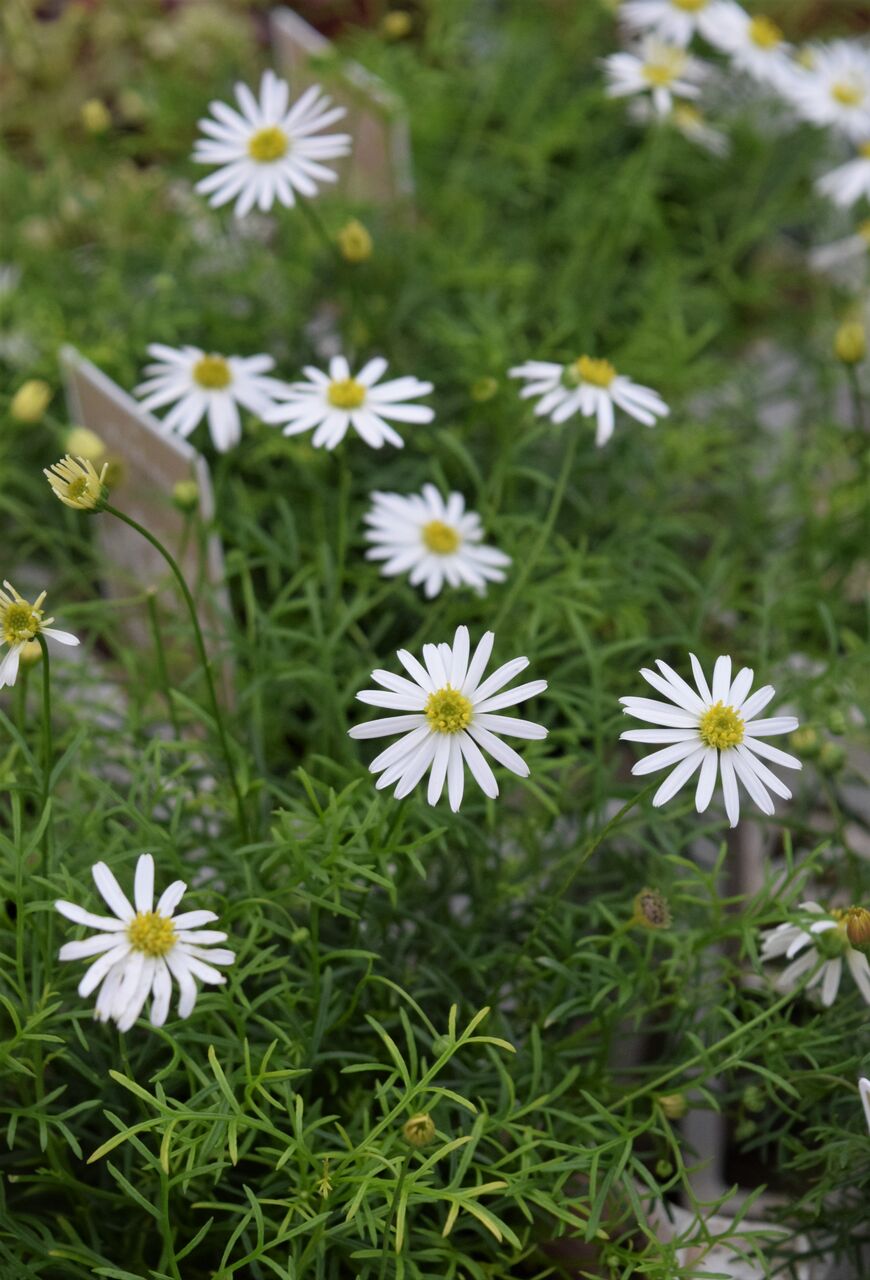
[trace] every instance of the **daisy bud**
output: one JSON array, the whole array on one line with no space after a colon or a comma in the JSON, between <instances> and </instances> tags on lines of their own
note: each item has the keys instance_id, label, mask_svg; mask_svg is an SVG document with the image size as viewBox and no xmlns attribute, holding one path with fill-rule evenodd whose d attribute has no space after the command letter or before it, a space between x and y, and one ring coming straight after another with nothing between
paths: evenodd
<instances>
[{"instance_id":1,"label":"daisy bud","mask_svg":"<svg viewBox=\"0 0 870 1280\"><path fill-rule=\"evenodd\" d=\"M199 500L199 491L196 482L192 480L178 481L174 487L172 496L173 504L182 512L186 514L193 513L197 508Z\"/></svg>"},{"instance_id":2,"label":"daisy bud","mask_svg":"<svg viewBox=\"0 0 870 1280\"><path fill-rule=\"evenodd\" d=\"M674 1094L672 1095L662 1095L657 1098L657 1102L664 1114L669 1119L674 1120L682 1118L685 1114L687 1110L687 1102L685 1096L681 1094Z\"/></svg>"},{"instance_id":3,"label":"daisy bud","mask_svg":"<svg viewBox=\"0 0 870 1280\"><path fill-rule=\"evenodd\" d=\"M668 902L665 896L658 890L645 887L636 896L633 903L634 913L631 922L643 928L656 930L669 928L672 920Z\"/></svg>"},{"instance_id":4,"label":"daisy bud","mask_svg":"<svg viewBox=\"0 0 870 1280\"><path fill-rule=\"evenodd\" d=\"M371 235L365 226L358 219L350 219L337 234L337 243L342 256L348 263L357 264L366 261L372 256L373 248L373 241Z\"/></svg>"},{"instance_id":5,"label":"daisy bud","mask_svg":"<svg viewBox=\"0 0 870 1280\"><path fill-rule=\"evenodd\" d=\"M65 442L67 453L75 457L79 457L96 464L100 463L104 459L106 452L106 447L101 438L93 431L88 428L79 426L71 428L67 434Z\"/></svg>"},{"instance_id":6,"label":"daisy bud","mask_svg":"<svg viewBox=\"0 0 870 1280\"><path fill-rule=\"evenodd\" d=\"M764 1092L757 1085L750 1085L745 1088L742 1095L742 1102L745 1109L750 1112L755 1114L759 1114L765 1110L766 1104Z\"/></svg>"},{"instance_id":7,"label":"daisy bud","mask_svg":"<svg viewBox=\"0 0 870 1280\"><path fill-rule=\"evenodd\" d=\"M396 41L406 38L412 31L412 19L410 14L404 10L397 9L387 13L381 21L381 31L385 39Z\"/></svg>"},{"instance_id":8,"label":"daisy bud","mask_svg":"<svg viewBox=\"0 0 870 1280\"><path fill-rule=\"evenodd\" d=\"M485 376L475 380L471 385L470 390L470 395L472 400L478 403L483 403L489 401L498 393L499 385L497 380L491 376Z\"/></svg>"},{"instance_id":9,"label":"daisy bud","mask_svg":"<svg viewBox=\"0 0 870 1280\"><path fill-rule=\"evenodd\" d=\"M835 336L834 348L836 356L841 362L847 365L854 365L863 361L866 355L866 334L863 324L855 319L843 323L838 329Z\"/></svg>"},{"instance_id":10,"label":"daisy bud","mask_svg":"<svg viewBox=\"0 0 870 1280\"><path fill-rule=\"evenodd\" d=\"M94 98L83 103L80 109L80 118L86 131L93 134L105 133L111 127L112 121L111 115L105 104L100 99Z\"/></svg>"},{"instance_id":11,"label":"daisy bud","mask_svg":"<svg viewBox=\"0 0 870 1280\"><path fill-rule=\"evenodd\" d=\"M805 758L812 758L818 755L822 745L817 730L811 726L805 726L794 731L790 736L790 745Z\"/></svg>"},{"instance_id":12,"label":"daisy bud","mask_svg":"<svg viewBox=\"0 0 870 1280\"><path fill-rule=\"evenodd\" d=\"M429 1144L435 1136L435 1128L434 1123L428 1113L416 1113L403 1125L403 1135L410 1144L416 1147L422 1147Z\"/></svg>"},{"instance_id":13,"label":"daisy bud","mask_svg":"<svg viewBox=\"0 0 870 1280\"><path fill-rule=\"evenodd\" d=\"M674 1171L671 1162L661 1157L656 1163L655 1168L656 1175L663 1180L670 1178Z\"/></svg>"},{"instance_id":14,"label":"daisy bud","mask_svg":"<svg viewBox=\"0 0 870 1280\"><path fill-rule=\"evenodd\" d=\"M846 930L849 941L853 947L866 953L870 952L870 911L862 907L852 907L846 911Z\"/></svg>"},{"instance_id":15,"label":"daisy bud","mask_svg":"<svg viewBox=\"0 0 870 1280\"><path fill-rule=\"evenodd\" d=\"M819 768L825 773L832 775L840 772L846 761L846 750L840 745L831 741L823 743L819 752L818 759Z\"/></svg>"},{"instance_id":16,"label":"daisy bud","mask_svg":"<svg viewBox=\"0 0 870 1280\"><path fill-rule=\"evenodd\" d=\"M35 423L41 420L52 397L52 390L47 382L37 379L33 379L25 382L14 395L10 405L10 413L13 418L22 423Z\"/></svg>"},{"instance_id":17,"label":"daisy bud","mask_svg":"<svg viewBox=\"0 0 870 1280\"><path fill-rule=\"evenodd\" d=\"M30 640L23 644L19 653L19 663L28 666L33 665L41 659L42 655L42 648L38 641L34 640Z\"/></svg>"}]
</instances>

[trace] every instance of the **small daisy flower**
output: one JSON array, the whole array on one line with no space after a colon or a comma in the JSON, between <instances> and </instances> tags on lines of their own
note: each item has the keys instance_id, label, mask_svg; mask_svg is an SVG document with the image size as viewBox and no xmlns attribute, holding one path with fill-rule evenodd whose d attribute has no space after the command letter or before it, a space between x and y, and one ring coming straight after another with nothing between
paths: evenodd
<instances>
[{"instance_id":1,"label":"small daisy flower","mask_svg":"<svg viewBox=\"0 0 870 1280\"><path fill-rule=\"evenodd\" d=\"M3 581L4 590L0 588L0 642L9 646L8 650L0 663L0 688L11 687L15 684L23 651L41 634L68 646L78 646L79 639L70 633L53 628L50 624L55 620L51 617L45 618L42 606L46 596L44 590L32 604L16 591L9 581Z\"/></svg>"},{"instance_id":2,"label":"small daisy flower","mask_svg":"<svg viewBox=\"0 0 870 1280\"><path fill-rule=\"evenodd\" d=\"M438 802L446 782L451 810L458 811L463 796L465 765L487 797L498 796L499 786L483 751L521 778L530 775L524 760L499 735L530 739L545 739L548 730L532 721L494 714L545 691L548 682L539 679L505 691L503 687L528 666L528 658L519 657L501 666L486 679L481 679L493 648L494 634L487 631L470 657L468 627L459 626L452 646L447 643L424 645L424 665L403 649L397 655L411 680L381 669L372 672L372 679L383 688L359 692L358 700L401 713L353 727L348 734L354 739L402 736L372 761L370 771L379 775L377 789L395 785L395 798L404 798L429 771L427 798L430 806Z\"/></svg>"},{"instance_id":3,"label":"small daisy flower","mask_svg":"<svg viewBox=\"0 0 870 1280\"><path fill-rule=\"evenodd\" d=\"M690 55L679 45L667 43L656 36L647 36L635 52L622 51L608 56L603 61L607 81L607 96L616 98L649 93L656 112L663 117L672 110L674 98L695 98L701 93L697 86L707 73L702 63Z\"/></svg>"},{"instance_id":4,"label":"small daisy flower","mask_svg":"<svg viewBox=\"0 0 870 1280\"><path fill-rule=\"evenodd\" d=\"M859 1092L863 1105L868 1127L870 1131L870 1079L862 1077L859 1081Z\"/></svg>"},{"instance_id":5,"label":"small daisy flower","mask_svg":"<svg viewBox=\"0 0 870 1280\"><path fill-rule=\"evenodd\" d=\"M344 355L336 355L330 360L329 375L310 365L303 370L309 381L290 384L282 393L285 401L262 416L267 423L285 424L283 434L288 437L315 428L312 445L332 450L341 442L350 426L371 448L381 448L385 442L401 448L404 441L385 419L416 424L430 423L434 417L434 410L428 406L408 403L418 397L432 393L433 385L410 375L377 384L389 364L380 356L371 360L354 376Z\"/></svg>"},{"instance_id":6,"label":"small daisy flower","mask_svg":"<svg viewBox=\"0 0 870 1280\"><path fill-rule=\"evenodd\" d=\"M850 944L847 930L850 912L838 910L825 911L816 902L808 901L799 905L805 917L798 923L785 923L763 933L761 957L763 962L783 957L792 962L780 974L774 986L782 993L793 990L805 973L819 966L807 983L808 990L821 983L821 1003L829 1008L838 994L844 958L865 1002L870 1003L870 965L865 955Z\"/></svg>"},{"instance_id":7,"label":"small daisy flower","mask_svg":"<svg viewBox=\"0 0 870 1280\"><path fill-rule=\"evenodd\" d=\"M672 110L666 117L660 117L649 100L637 99L629 109L631 118L639 124L646 126L656 122L673 128L686 140L715 156L723 157L730 152L730 141L727 134L709 124L700 109L693 104L682 102L675 102Z\"/></svg>"},{"instance_id":8,"label":"small daisy flower","mask_svg":"<svg viewBox=\"0 0 870 1280\"><path fill-rule=\"evenodd\" d=\"M479 515L466 510L463 495L453 492L445 500L433 484L425 484L420 494L405 495L377 492L372 493L374 505L364 518L369 527L364 536L374 545L366 552L366 558L385 561L381 571L385 577L409 573L412 586L423 585L427 598L435 597L447 582L450 587L469 586L481 593L485 591L487 582L499 582L505 579L504 567L510 564L510 557L495 548L481 545L483 534Z\"/></svg>"},{"instance_id":9,"label":"small daisy flower","mask_svg":"<svg viewBox=\"0 0 870 1280\"><path fill-rule=\"evenodd\" d=\"M723 22L719 47L728 54L734 67L744 72L758 82L782 93L788 93L792 87L796 69L791 57L791 46L785 41L781 28L771 19L763 15L751 17L737 7Z\"/></svg>"},{"instance_id":10,"label":"small daisy flower","mask_svg":"<svg viewBox=\"0 0 870 1280\"><path fill-rule=\"evenodd\" d=\"M226 452L239 443L241 432L239 405L261 418L274 406L276 395L286 390L284 383L267 375L274 368L274 360L268 354L246 357L209 354L191 345L177 350L159 343L147 347L155 361L144 368L147 378L136 389L144 410L153 411L171 403L175 405L162 421L164 429L187 438L207 415L213 445L220 452Z\"/></svg>"},{"instance_id":11,"label":"small daisy flower","mask_svg":"<svg viewBox=\"0 0 870 1280\"><path fill-rule=\"evenodd\" d=\"M669 745L636 763L631 773L642 776L675 765L652 799L654 807L667 803L700 768L695 800L698 813L706 811L720 774L726 811L731 827L739 821L738 779L758 807L767 815L775 813L768 789L788 800L792 794L762 761L767 759L784 767L801 769L801 761L759 739L793 732L799 724L793 716L755 719L776 693L772 686L765 686L750 695L754 672L745 667L731 680L732 658L720 655L715 664L711 688L695 655L689 654L697 691L661 660L657 660L658 672L643 668L641 675L668 703L642 697L620 698L626 714L661 728L626 731L620 737L627 741Z\"/></svg>"},{"instance_id":12,"label":"small daisy flower","mask_svg":"<svg viewBox=\"0 0 870 1280\"><path fill-rule=\"evenodd\" d=\"M92 461L84 457L75 458L68 453L63 459L43 471L56 497L71 508L92 513L98 511L104 506L107 495L105 478L109 463L104 463L98 474Z\"/></svg>"},{"instance_id":13,"label":"small daisy flower","mask_svg":"<svg viewBox=\"0 0 870 1280\"><path fill-rule=\"evenodd\" d=\"M813 123L837 128L858 143L866 141L870 135L870 53L855 42L841 40L812 48L810 58L797 68L792 81L790 96L795 108L803 118Z\"/></svg>"},{"instance_id":14,"label":"small daisy flower","mask_svg":"<svg viewBox=\"0 0 870 1280\"><path fill-rule=\"evenodd\" d=\"M198 122L205 138L197 141L193 155L194 162L220 166L197 184L196 191L209 196L211 205L217 208L235 199L235 217L244 217L256 205L265 213L276 201L289 208L296 203L296 193L306 197L316 197L319 183L335 183L337 174L323 163L349 154L351 140L348 134L321 134L323 130L345 116L345 108L330 105L332 100L313 85L289 108L289 85L268 69L262 74L259 101L243 82L234 87L239 111L217 100L210 105L212 117Z\"/></svg>"},{"instance_id":15,"label":"small daisy flower","mask_svg":"<svg viewBox=\"0 0 870 1280\"><path fill-rule=\"evenodd\" d=\"M844 208L852 206L862 198L870 201L870 141L865 141L859 146L857 157L821 177L816 184L817 190L838 206Z\"/></svg>"},{"instance_id":16,"label":"small daisy flower","mask_svg":"<svg viewBox=\"0 0 870 1280\"><path fill-rule=\"evenodd\" d=\"M134 906L128 900L110 869L101 861L91 868L96 887L114 915L98 916L68 901L55 901L55 909L70 921L99 931L88 938L64 944L58 956L62 962L95 957L78 985L78 994L85 998L99 987L94 1016L100 1021L114 1020L120 1031L130 1030L151 996L150 1022L156 1027L163 1026L168 1014L173 977L179 988L178 1016L186 1019L194 1008L197 992L195 979L207 984L222 984L227 980L213 965L230 966L235 960L233 951L213 945L226 940L226 933L202 928L218 918L213 912L201 909L174 915L187 887L181 880L171 882L154 905L154 862L151 854L142 854L137 861L134 882Z\"/></svg>"},{"instance_id":17,"label":"small daisy flower","mask_svg":"<svg viewBox=\"0 0 870 1280\"><path fill-rule=\"evenodd\" d=\"M870 248L870 218L859 223L854 234L822 246L817 247L810 251L809 260L812 269L822 272L836 272L838 268L848 267L861 260L866 261Z\"/></svg>"},{"instance_id":18,"label":"small daisy flower","mask_svg":"<svg viewBox=\"0 0 870 1280\"><path fill-rule=\"evenodd\" d=\"M742 12L737 4L729 0L625 0L619 10L619 17L633 33L650 32L676 45L685 46L698 34L714 45L718 44L723 25L736 12Z\"/></svg>"},{"instance_id":19,"label":"small daisy flower","mask_svg":"<svg viewBox=\"0 0 870 1280\"><path fill-rule=\"evenodd\" d=\"M668 415L669 409L655 391L637 384L619 373L609 361L584 355L565 365L548 362L530 361L509 370L510 376L525 379L527 384L519 391L522 398L540 397L535 409L535 416L548 416L553 423L561 423L576 413L597 419L596 443L600 448L610 439L614 428L614 406L618 407L644 425L654 426L657 419Z\"/></svg>"}]
</instances>

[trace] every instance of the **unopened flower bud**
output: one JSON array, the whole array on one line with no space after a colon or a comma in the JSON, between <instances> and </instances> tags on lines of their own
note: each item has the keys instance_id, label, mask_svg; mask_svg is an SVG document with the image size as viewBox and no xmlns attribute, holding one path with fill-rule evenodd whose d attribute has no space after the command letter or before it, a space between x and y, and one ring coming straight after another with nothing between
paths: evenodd
<instances>
[{"instance_id":1,"label":"unopened flower bud","mask_svg":"<svg viewBox=\"0 0 870 1280\"><path fill-rule=\"evenodd\" d=\"M37 640L29 640L23 644L19 650L19 662L27 666L33 665L42 658L42 648Z\"/></svg>"},{"instance_id":2,"label":"unopened flower bud","mask_svg":"<svg viewBox=\"0 0 870 1280\"><path fill-rule=\"evenodd\" d=\"M870 951L870 911L862 907L853 907L848 909L845 915L847 936L852 947L865 952Z\"/></svg>"},{"instance_id":3,"label":"unopened flower bud","mask_svg":"<svg viewBox=\"0 0 870 1280\"><path fill-rule=\"evenodd\" d=\"M100 134L105 132L111 127L112 121L111 114L106 106L100 99L92 98L83 103L80 109L80 117L83 125L87 132L94 134Z\"/></svg>"},{"instance_id":4,"label":"unopened flower bud","mask_svg":"<svg viewBox=\"0 0 870 1280\"><path fill-rule=\"evenodd\" d=\"M766 1104L764 1091L757 1085L749 1085L743 1090L742 1100L744 1108L748 1111L755 1114L759 1114L764 1111Z\"/></svg>"},{"instance_id":5,"label":"unopened flower bud","mask_svg":"<svg viewBox=\"0 0 870 1280\"><path fill-rule=\"evenodd\" d=\"M400 40L405 38L410 34L413 25L411 15L405 10L398 9L388 12L381 21L381 31L384 37L389 40Z\"/></svg>"},{"instance_id":6,"label":"unopened flower bud","mask_svg":"<svg viewBox=\"0 0 870 1280\"><path fill-rule=\"evenodd\" d=\"M199 490L197 484L194 480L184 480L176 483L173 489L172 499L175 506L186 515L196 511L199 501Z\"/></svg>"},{"instance_id":7,"label":"unopened flower bud","mask_svg":"<svg viewBox=\"0 0 870 1280\"><path fill-rule=\"evenodd\" d=\"M844 364L850 365L859 364L866 356L866 334L863 324L856 320L850 320L843 323L838 329L835 336L834 348L837 358Z\"/></svg>"},{"instance_id":8,"label":"unopened flower bud","mask_svg":"<svg viewBox=\"0 0 870 1280\"><path fill-rule=\"evenodd\" d=\"M492 399L498 393L499 385L498 381L492 376L484 376L477 379L471 384L470 391L470 395L472 400L478 403L483 403Z\"/></svg>"},{"instance_id":9,"label":"unopened flower bud","mask_svg":"<svg viewBox=\"0 0 870 1280\"><path fill-rule=\"evenodd\" d=\"M830 741L823 743L818 756L818 764L822 771L828 774L838 773L844 766L846 759L845 749L839 744Z\"/></svg>"},{"instance_id":10,"label":"unopened flower bud","mask_svg":"<svg viewBox=\"0 0 870 1280\"><path fill-rule=\"evenodd\" d=\"M799 728L790 735L790 744L803 758L812 758L819 754L822 744L818 732L811 726L807 725Z\"/></svg>"},{"instance_id":11,"label":"unopened flower bud","mask_svg":"<svg viewBox=\"0 0 870 1280\"><path fill-rule=\"evenodd\" d=\"M666 897L658 890L646 887L636 895L633 905L634 912L631 923L647 929L665 929L670 926L672 917Z\"/></svg>"},{"instance_id":12,"label":"unopened flower bud","mask_svg":"<svg viewBox=\"0 0 870 1280\"><path fill-rule=\"evenodd\" d=\"M78 457L97 464L104 459L106 452L106 447L103 441L95 432L88 428L79 426L71 428L67 434L65 442L66 452L74 457Z\"/></svg>"},{"instance_id":13,"label":"unopened flower bud","mask_svg":"<svg viewBox=\"0 0 870 1280\"><path fill-rule=\"evenodd\" d=\"M52 390L47 382L37 379L31 379L22 384L13 397L10 406L10 414L16 420L25 423L35 423L41 420L52 397Z\"/></svg>"},{"instance_id":14,"label":"unopened flower bud","mask_svg":"<svg viewBox=\"0 0 870 1280\"><path fill-rule=\"evenodd\" d=\"M364 225L358 219L351 219L338 232L336 238L339 249L343 258L349 263L356 264L366 261L372 256L373 248L372 236Z\"/></svg>"},{"instance_id":15,"label":"unopened flower bud","mask_svg":"<svg viewBox=\"0 0 870 1280\"><path fill-rule=\"evenodd\" d=\"M428 1113L417 1113L407 1120L403 1127L403 1135L410 1144L416 1147L422 1147L429 1144L435 1136L435 1125Z\"/></svg>"},{"instance_id":16,"label":"unopened flower bud","mask_svg":"<svg viewBox=\"0 0 870 1280\"><path fill-rule=\"evenodd\" d=\"M687 1110L687 1102L684 1094L679 1094L663 1095L658 1096L657 1101L662 1110L667 1118L672 1120L679 1119L684 1116Z\"/></svg>"}]
</instances>

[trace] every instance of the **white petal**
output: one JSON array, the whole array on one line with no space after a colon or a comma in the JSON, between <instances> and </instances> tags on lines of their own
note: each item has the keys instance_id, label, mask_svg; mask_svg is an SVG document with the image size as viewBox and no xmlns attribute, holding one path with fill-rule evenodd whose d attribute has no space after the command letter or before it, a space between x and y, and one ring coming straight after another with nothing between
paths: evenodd
<instances>
[{"instance_id":1,"label":"white petal","mask_svg":"<svg viewBox=\"0 0 870 1280\"><path fill-rule=\"evenodd\" d=\"M99 862L92 867L92 875L99 892L116 916L126 923L130 922L135 914L133 909L120 887L114 875L105 863Z\"/></svg>"},{"instance_id":2,"label":"white petal","mask_svg":"<svg viewBox=\"0 0 870 1280\"><path fill-rule=\"evenodd\" d=\"M712 687L712 702L726 701L730 687L731 677L731 658L727 655L720 655L717 659L714 667Z\"/></svg>"},{"instance_id":3,"label":"white petal","mask_svg":"<svg viewBox=\"0 0 870 1280\"><path fill-rule=\"evenodd\" d=\"M698 747L693 753L679 763L661 785L653 797L652 802L653 806L657 807L662 805L675 795L688 780L700 765L705 753L704 747Z\"/></svg>"},{"instance_id":4,"label":"white petal","mask_svg":"<svg viewBox=\"0 0 870 1280\"><path fill-rule=\"evenodd\" d=\"M136 911L140 913L146 913L151 911L153 907L154 879L154 864L153 857L149 854L143 854L138 858L134 882L134 899Z\"/></svg>"},{"instance_id":5,"label":"white petal","mask_svg":"<svg viewBox=\"0 0 870 1280\"><path fill-rule=\"evenodd\" d=\"M705 812L710 803L718 774L718 752L715 748L707 747L705 751L696 791L695 803L697 813Z\"/></svg>"},{"instance_id":6,"label":"white petal","mask_svg":"<svg viewBox=\"0 0 870 1280\"><path fill-rule=\"evenodd\" d=\"M736 827L739 820L740 803L738 789L733 764L727 751L720 753L719 766L726 812L731 828Z\"/></svg>"}]
</instances>

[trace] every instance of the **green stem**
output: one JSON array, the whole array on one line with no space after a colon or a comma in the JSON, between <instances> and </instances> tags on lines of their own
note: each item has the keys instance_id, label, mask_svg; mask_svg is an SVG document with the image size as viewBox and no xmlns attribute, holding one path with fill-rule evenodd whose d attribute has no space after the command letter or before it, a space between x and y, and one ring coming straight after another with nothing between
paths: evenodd
<instances>
[{"instance_id":1,"label":"green stem","mask_svg":"<svg viewBox=\"0 0 870 1280\"><path fill-rule=\"evenodd\" d=\"M550 539L561 509L577 450L578 430L571 430L561 469L554 488L548 512L537 541L515 577L510 588L505 596L491 629L497 632L513 604L525 586L543 550Z\"/></svg>"},{"instance_id":2,"label":"green stem","mask_svg":"<svg viewBox=\"0 0 870 1280\"><path fill-rule=\"evenodd\" d=\"M853 424L858 431L865 431L866 420L864 398L857 370L854 364L846 364L847 379L849 384L852 406Z\"/></svg>"},{"instance_id":3,"label":"green stem","mask_svg":"<svg viewBox=\"0 0 870 1280\"><path fill-rule=\"evenodd\" d=\"M301 199L296 206L300 209L317 236L327 249L331 257L342 266L344 265L340 250L328 231L320 215L308 200Z\"/></svg>"},{"instance_id":4,"label":"green stem","mask_svg":"<svg viewBox=\"0 0 870 1280\"><path fill-rule=\"evenodd\" d=\"M54 752L52 729L50 662L49 652L45 638L40 631L36 637L42 652L42 707L41 730L41 817L45 819L46 811L51 801L51 774ZM49 880L53 872L53 856L54 850L52 817L46 820L43 842L43 876ZM46 930L46 972L50 968L53 951L54 911L49 914Z\"/></svg>"},{"instance_id":5,"label":"green stem","mask_svg":"<svg viewBox=\"0 0 870 1280\"><path fill-rule=\"evenodd\" d=\"M181 734L177 713L172 695L158 614L157 610L156 593L153 589L148 589L146 599L149 619L157 657L158 674L163 694L167 704L175 738L180 740Z\"/></svg>"},{"instance_id":6,"label":"green stem","mask_svg":"<svg viewBox=\"0 0 870 1280\"><path fill-rule=\"evenodd\" d=\"M409 1158L407 1154L403 1158L389 1213L385 1227L380 1269L379 1280L385 1280L387 1264L389 1253L390 1227L394 1223L407 1170Z\"/></svg>"},{"instance_id":7,"label":"green stem","mask_svg":"<svg viewBox=\"0 0 870 1280\"><path fill-rule=\"evenodd\" d=\"M239 829L243 841L247 842L249 838L248 825L241 788L237 777L226 731L218 700L209 657L207 652L194 601L184 577L175 559L154 535L132 518L107 503L104 510L122 521L139 533L155 548L170 568L182 593L192 624L199 659L207 687L211 709L236 802Z\"/></svg>"}]
</instances>

